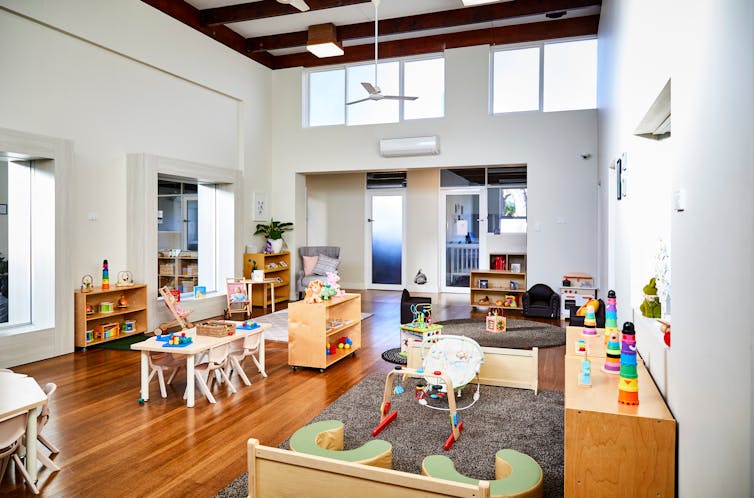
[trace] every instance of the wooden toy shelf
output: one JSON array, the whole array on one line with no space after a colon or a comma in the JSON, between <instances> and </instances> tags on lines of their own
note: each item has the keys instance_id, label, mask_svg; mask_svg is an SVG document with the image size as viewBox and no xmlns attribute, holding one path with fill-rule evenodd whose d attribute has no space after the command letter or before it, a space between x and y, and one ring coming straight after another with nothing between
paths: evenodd
<instances>
[{"instance_id":1,"label":"wooden toy shelf","mask_svg":"<svg viewBox=\"0 0 754 498\"><path fill-rule=\"evenodd\" d=\"M565 360L565 402L564 471L566 497L597 496L654 496L673 497L675 492L676 423L642 360L637 357L637 370L639 381L639 406L618 404L618 388L619 376L605 373L600 369L605 359L590 355L592 387L578 386L581 358L570 354L567 349ZM575 337L581 330L576 327L568 327L568 334ZM602 338L595 341L602 343Z\"/></svg>"},{"instance_id":2,"label":"wooden toy shelf","mask_svg":"<svg viewBox=\"0 0 754 498\"><path fill-rule=\"evenodd\" d=\"M167 286L173 289L178 289L184 292L189 292L193 291L193 286L198 285L198 257L192 255L164 256L158 253L158 288ZM191 281L191 289L183 289L189 285L184 285L184 282Z\"/></svg>"},{"instance_id":3,"label":"wooden toy shelf","mask_svg":"<svg viewBox=\"0 0 754 498\"><path fill-rule=\"evenodd\" d=\"M265 274L265 278L279 278L282 280L274 284L275 290L275 303L288 301L290 292L290 252L284 252L271 254L257 253L245 253L243 272L245 278L251 278L251 273L255 266L257 270L263 270ZM253 306L264 306L264 292L268 292L267 302L271 302L270 292L268 286L253 286L251 300Z\"/></svg>"},{"instance_id":4,"label":"wooden toy shelf","mask_svg":"<svg viewBox=\"0 0 754 498\"><path fill-rule=\"evenodd\" d=\"M506 295L511 295L515 297L517 306L513 307L506 307L506 309L518 310L522 310L522 296L527 291L526 280L526 272L515 272L504 270L473 270L470 274L470 302L471 306L496 306L496 300L504 301ZM510 289L511 282L516 282L518 289ZM483 298L489 298L488 304L483 302ZM480 286L485 280L487 283L487 287Z\"/></svg>"},{"instance_id":5,"label":"wooden toy shelf","mask_svg":"<svg viewBox=\"0 0 754 498\"><path fill-rule=\"evenodd\" d=\"M288 362L294 370L300 367L319 368L321 372L333 364L355 353L361 346L361 296L357 294L347 294L341 298L336 297L321 303L308 304L303 301L292 302L288 306L289 314L288 329L289 333ZM326 354L326 343L336 344L341 337L350 338L352 342L351 349L337 349L335 354ZM345 322L331 328L327 328L329 320L339 320Z\"/></svg>"},{"instance_id":6,"label":"wooden toy shelf","mask_svg":"<svg viewBox=\"0 0 754 498\"><path fill-rule=\"evenodd\" d=\"M148 323L147 314L147 286L143 284L137 284L132 286L120 287L113 285L107 290L97 288L85 293L77 289L74 294L74 342L76 347L84 348L146 331ZM95 338L95 329L106 324L115 324L117 328L111 337L103 338ZM112 312L99 312L99 305L104 302L112 303ZM128 320L134 322L132 331L126 332L121 331L122 324ZM128 302L127 308L118 308L117 303L122 294ZM95 312L87 315L86 311L87 305L92 306ZM91 331L90 337L87 336L87 331Z\"/></svg>"}]
</instances>

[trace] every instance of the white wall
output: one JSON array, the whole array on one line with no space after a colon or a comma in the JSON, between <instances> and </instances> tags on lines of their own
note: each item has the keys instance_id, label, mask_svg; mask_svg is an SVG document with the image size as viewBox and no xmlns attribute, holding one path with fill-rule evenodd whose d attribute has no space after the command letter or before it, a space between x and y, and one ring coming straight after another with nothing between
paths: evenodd
<instances>
[{"instance_id":1,"label":"white wall","mask_svg":"<svg viewBox=\"0 0 754 498\"><path fill-rule=\"evenodd\" d=\"M340 247L340 263L339 267L340 285L344 288L363 288L364 264L364 238L361 230L365 217L365 174L360 173L334 175L307 175L308 204L307 209L309 241L305 245L311 246L330 245ZM295 252L297 265L299 261L298 252Z\"/></svg>"},{"instance_id":2,"label":"white wall","mask_svg":"<svg viewBox=\"0 0 754 498\"><path fill-rule=\"evenodd\" d=\"M591 110L554 113L521 113L513 115L492 116L488 115L488 80L489 46L480 46L446 51L446 118L370 126L301 128L302 70L298 68L273 72L272 101L275 111L272 116L273 143L272 148L272 209L277 217L289 221L296 215L296 200L289 195L297 173L350 171L411 170L417 168L509 164L527 164L529 193L529 281L558 286L563 273L577 271L596 273L596 159L583 161L578 154L588 152L597 157L596 112ZM377 143L380 138L434 135L439 134L442 153L436 156L382 159L378 154ZM436 250L439 243L435 232L423 244ZM297 247L304 236L294 232L287 241ZM304 220L295 219L299 231L304 225ZM558 217L565 218L566 224L556 224ZM408 269L416 271L412 260ZM438 270L423 267L425 272Z\"/></svg>"},{"instance_id":3,"label":"white wall","mask_svg":"<svg viewBox=\"0 0 754 498\"><path fill-rule=\"evenodd\" d=\"M638 295L636 276L658 231L668 219L672 241L672 360L668 366L668 404L678 422L678 495L686 497L707 496L751 496L754 437L752 426L753 373L752 369L753 231L751 192L754 187L752 148L752 4L746 1L696 2L690 11L686 2L619 1L603 1L599 35L600 176L609 179L608 164L619 152L628 151L629 168L641 168L669 176L664 192L658 191L652 174L630 175L629 201L620 203L616 214L617 260L616 285L620 295ZM631 137L631 130L668 78L672 76L672 139L662 145ZM685 188L689 205L684 213L668 212L666 201L672 190ZM648 201L664 211L644 229L645 214L641 205ZM702 306L711 291L715 298L710 307ZM607 194L600 199L603 210L607 205ZM626 307L619 309L619 317L626 316ZM678 16L679 9L685 9L685 16Z\"/></svg>"},{"instance_id":4,"label":"white wall","mask_svg":"<svg viewBox=\"0 0 754 498\"><path fill-rule=\"evenodd\" d=\"M109 259L112 274L127 268L126 239L126 153L144 152L242 171L244 191L267 191L270 187L269 108L270 71L149 6L134 0L73 0L62 2L1 0L0 5L0 47L0 65L13 69L14 76L3 78L0 87L0 127L71 139L74 143L74 156L67 191L73 202L66 232L72 241L70 290L75 289L82 274L99 274L102 259ZM244 236L237 239L236 254L241 254L244 239L251 239L250 201L242 211ZM96 213L97 221L87 221L87 213ZM237 257L236 272L240 274L241 258Z\"/></svg>"}]
</instances>

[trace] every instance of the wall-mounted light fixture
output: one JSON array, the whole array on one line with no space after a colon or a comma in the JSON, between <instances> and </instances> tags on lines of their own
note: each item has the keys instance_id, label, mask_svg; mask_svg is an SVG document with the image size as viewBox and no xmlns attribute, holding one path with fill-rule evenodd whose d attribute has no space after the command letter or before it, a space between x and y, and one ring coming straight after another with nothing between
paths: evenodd
<instances>
[{"instance_id":1,"label":"wall-mounted light fixture","mask_svg":"<svg viewBox=\"0 0 754 498\"><path fill-rule=\"evenodd\" d=\"M342 56L344 53L342 45L337 39L337 31L335 25L331 23L324 23L326 24L313 25L308 28L308 33L307 50L319 58Z\"/></svg>"}]
</instances>

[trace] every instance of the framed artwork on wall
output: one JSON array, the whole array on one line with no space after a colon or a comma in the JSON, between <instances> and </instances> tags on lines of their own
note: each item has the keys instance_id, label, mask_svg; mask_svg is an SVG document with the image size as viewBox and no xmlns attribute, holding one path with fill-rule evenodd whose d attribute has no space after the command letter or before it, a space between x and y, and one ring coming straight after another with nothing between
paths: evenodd
<instances>
[{"instance_id":1,"label":"framed artwork on wall","mask_svg":"<svg viewBox=\"0 0 754 498\"><path fill-rule=\"evenodd\" d=\"M252 202L253 216L253 220L257 221L261 221L269 219L268 207L267 194L263 192L254 192Z\"/></svg>"}]
</instances>

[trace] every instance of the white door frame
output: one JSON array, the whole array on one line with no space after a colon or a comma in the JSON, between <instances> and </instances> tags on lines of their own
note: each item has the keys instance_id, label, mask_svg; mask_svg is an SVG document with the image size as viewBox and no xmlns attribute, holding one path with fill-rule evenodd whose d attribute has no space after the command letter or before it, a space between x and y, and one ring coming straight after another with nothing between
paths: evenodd
<instances>
[{"instance_id":1,"label":"white door frame","mask_svg":"<svg viewBox=\"0 0 754 498\"><path fill-rule=\"evenodd\" d=\"M401 290L405 288L406 280L406 241L407 237L406 188L396 188L394 189L366 189L365 202L365 212L367 216L365 224L364 271L364 280L366 289L384 290ZM376 284L372 282L372 225L370 221L372 218L372 198L376 196L401 196L402 202L402 213L401 276L401 284Z\"/></svg>"},{"instance_id":2,"label":"white door frame","mask_svg":"<svg viewBox=\"0 0 754 498\"><path fill-rule=\"evenodd\" d=\"M446 260L446 243L447 239L446 208L448 195L463 195L474 194L479 195L479 217L477 220L477 231L479 239L479 261L481 262L483 257L487 257L487 205L486 186L441 188L439 197L438 216L439 223L438 226L439 242L438 246L439 254L438 256L440 273L440 292L466 294L470 293L470 289L461 287L451 287L446 285L446 273L447 269Z\"/></svg>"}]
</instances>

